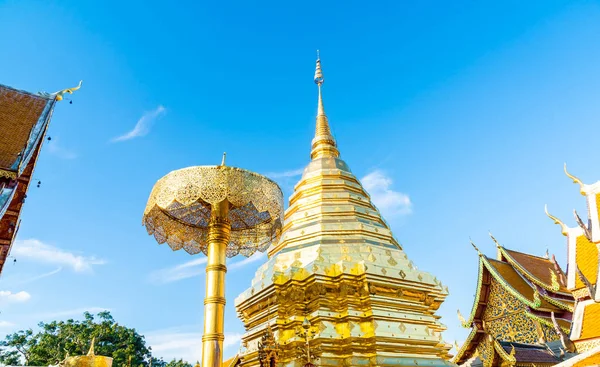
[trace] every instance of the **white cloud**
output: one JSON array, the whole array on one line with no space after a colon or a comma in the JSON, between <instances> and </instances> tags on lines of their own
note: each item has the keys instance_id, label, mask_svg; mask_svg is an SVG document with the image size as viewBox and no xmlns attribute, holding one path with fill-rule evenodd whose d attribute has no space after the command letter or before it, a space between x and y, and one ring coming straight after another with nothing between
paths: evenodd
<instances>
[{"instance_id":1,"label":"white cloud","mask_svg":"<svg viewBox=\"0 0 600 367\"><path fill-rule=\"evenodd\" d=\"M0 329L10 328L11 327L15 326L15 324L14 323L2 320L1 322L0 320Z\"/></svg>"},{"instance_id":2,"label":"white cloud","mask_svg":"<svg viewBox=\"0 0 600 367\"><path fill-rule=\"evenodd\" d=\"M88 257L72 253L44 243L36 239L29 239L25 240L20 240L16 241L12 249L11 254L17 258L25 258L37 262L69 267L78 272L93 272L93 265L101 265L106 263L104 260L93 257Z\"/></svg>"},{"instance_id":3,"label":"white cloud","mask_svg":"<svg viewBox=\"0 0 600 367\"><path fill-rule=\"evenodd\" d=\"M412 204L409 196L400 192L392 190L391 187L393 182L391 178L379 170L375 170L362 178L361 181L365 189L370 195L373 202L385 216L403 215L410 214L412 210Z\"/></svg>"},{"instance_id":4,"label":"white cloud","mask_svg":"<svg viewBox=\"0 0 600 367\"><path fill-rule=\"evenodd\" d=\"M190 326L183 328L177 328L147 332L144 334L148 345L152 347L152 355L170 362L174 358L178 359L182 358L183 360L193 364L197 361L201 360L202 333L190 331ZM226 332L223 344L223 351L224 359L234 355L239 347L242 334L238 333L231 333ZM202 326L195 327L200 330Z\"/></svg>"},{"instance_id":5,"label":"white cloud","mask_svg":"<svg viewBox=\"0 0 600 367\"><path fill-rule=\"evenodd\" d=\"M144 113L137 122L134 128L130 131L120 136L116 137L111 140L113 142L117 142L126 141L138 137L144 136L148 134L152 125L155 120L166 113L166 109L160 104L156 109Z\"/></svg>"},{"instance_id":6,"label":"white cloud","mask_svg":"<svg viewBox=\"0 0 600 367\"><path fill-rule=\"evenodd\" d=\"M60 145L59 140L56 136L55 138L48 142L47 147L49 153L63 159L73 159L77 158L77 154L70 150Z\"/></svg>"},{"instance_id":7,"label":"white cloud","mask_svg":"<svg viewBox=\"0 0 600 367\"><path fill-rule=\"evenodd\" d=\"M56 274L62 271L62 267L58 267L58 268L52 271L38 275L28 278L26 278L22 280L16 281L17 284L21 284L30 283Z\"/></svg>"},{"instance_id":8,"label":"white cloud","mask_svg":"<svg viewBox=\"0 0 600 367\"><path fill-rule=\"evenodd\" d=\"M266 255L265 254L260 252L256 252L256 253L249 257L231 264L232 265L228 265L228 269L232 270L235 269L240 268L252 263L265 259Z\"/></svg>"},{"instance_id":9,"label":"white cloud","mask_svg":"<svg viewBox=\"0 0 600 367\"><path fill-rule=\"evenodd\" d=\"M10 292L12 291L0 291L0 302L3 303L17 303L24 302L28 301L31 297L31 296L28 292L22 291L15 293Z\"/></svg>"},{"instance_id":10,"label":"white cloud","mask_svg":"<svg viewBox=\"0 0 600 367\"><path fill-rule=\"evenodd\" d=\"M272 179L296 177L302 175L304 169L302 168L298 169L297 169L280 172L270 172L263 174L266 176Z\"/></svg>"},{"instance_id":11,"label":"white cloud","mask_svg":"<svg viewBox=\"0 0 600 367\"><path fill-rule=\"evenodd\" d=\"M34 317L41 319L51 319L67 317L76 316L83 318L83 313L88 312L94 314L105 311L111 311L111 308L95 307L88 307L86 308L78 308L58 311L39 313Z\"/></svg>"},{"instance_id":12,"label":"white cloud","mask_svg":"<svg viewBox=\"0 0 600 367\"><path fill-rule=\"evenodd\" d=\"M150 278L151 282L161 284L169 283L197 276L203 272L203 268L199 266L207 262L207 257L200 257L202 258L195 259L176 266L158 270L150 274Z\"/></svg>"},{"instance_id":13,"label":"white cloud","mask_svg":"<svg viewBox=\"0 0 600 367\"><path fill-rule=\"evenodd\" d=\"M175 266L158 270L150 274L149 278L152 283L161 284L165 284L201 275L205 272L203 265L207 262L207 257L202 257ZM240 268L252 263L262 260L265 257L263 253L258 252L253 255L245 259L226 265L231 270Z\"/></svg>"}]
</instances>

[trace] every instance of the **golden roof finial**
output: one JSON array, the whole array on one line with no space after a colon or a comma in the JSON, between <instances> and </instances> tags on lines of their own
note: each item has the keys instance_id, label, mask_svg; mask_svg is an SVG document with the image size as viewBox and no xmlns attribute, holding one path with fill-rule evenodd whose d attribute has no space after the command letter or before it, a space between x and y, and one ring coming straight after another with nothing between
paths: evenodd
<instances>
[{"instance_id":1,"label":"golden roof finial","mask_svg":"<svg viewBox=\"0 0 600 367\"><path fill-rule=\"evenodd\" d=\"M477 252L480 255L478 256L482 256L482 254L478 248L471 239L470 237L469 239L471 244Z\"/></svg>"},{"instance_id":2,"label":"golden roof finial","mask_svg":"<svg viewBox=\"0 0 600 367\"><path fill-rule=\"evenodd\" d=\"M489 235L498 248L502 247L496 239L492 234L493 233L489 232Z\"/></svg>"},{"instance_id":3,"label":"golden roof finial","mask_svg":"<svg viewBox=\"0 0 600 367\"><path fill-rule=\"evenodd\" d=\"M95 342L95 337L92 338L92 339L90 348L87 354L87 356L94 356L95 354L94 348Z\"/></svg>"},{"instance_id":4,"label":"golden roof finial","mask_svg":"<svg viewBox=\"0 0 600 367\"><path fill-rule=\"evenodd\" d=\"M573 180L573 183L575 183L579 185L580 187L580 193L584 196L588 195L587 194L585 186L586 186L580 179L570 174L567 170L567 165L565 161L564 166L564 171L567 176Z\"/></svg>"},{"instance_id":5,"label":"golden roof finial","mask_svg":"<svg viewBox=\"0 0 600 367\"><path fill-rule=\"evenodd\" d=\"M316 70L315 68L314 82L318 85L318 108L316 122L316 129L315 136L312 143L311 159L326 157L332 157L336 158L339 157L339 152L337 149L335 139L333 138L327 117L324 111L321 88L324 81L319 53L317 50Z\"/></svg>"},{"instance_id":6,"label":"golden roof finial","mask_svg":"<svg viewBox=\"0 0 600 367\"><path fill-rule=\"evenodd\" d=\"M565 236L569 235L568 234L568 228L564 223L554 216L549 213L547 209L547 205L545 205L545 212L548 217L553 220L555 224L557 224L561 226L561 233Z\"/></svg>"},{"instance_id":7,"label":"golden roof finial","mask_svg":"<svg viewBox=\"0 0 600 367\"><path fill-rule=\"evenodd\" d=\"M72 88L65 89L51 94L51 95L56 97L54 98L58 101L64 100L63 99L63 95L66 93L73 94L73 92L79 89L81 89L80 88L82 84L82 79L77 86Z\"/></svg>"},{"instance_id":8,"label":"golden roof finial","mask_svg":"<svg viewBox=\"0 0 600 367\"><path fill-rule=\"evenodd\" d=\"M457 315L462 327L467 328L468 328L472 325L469 325L468 321L464 318L459 309L457 311Z\"/></svg>"}]
</instances>

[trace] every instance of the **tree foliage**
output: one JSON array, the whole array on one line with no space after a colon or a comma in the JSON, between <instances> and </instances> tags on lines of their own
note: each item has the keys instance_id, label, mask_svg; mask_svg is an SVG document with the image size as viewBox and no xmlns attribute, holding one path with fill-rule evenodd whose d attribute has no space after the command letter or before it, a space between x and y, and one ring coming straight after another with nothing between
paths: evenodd
<instances>
[{"instance_id":1,"label":"tree foliage","mask_svg":"<svg viewBox=\"0 0 600 367\"><path fill-rule=\"evenodd\" d=\"M163 359L159 359L153 358L152 363L152 367L194 367L189 363L180 359L179 360L173 359L173 360L169 362L165 362Z\"/></svg>"},{"instance_id":2,"label":"tree foliage","mask_svg":"<svg viewBox=\"0 0 600 367\"><path fill-rule=\"evenodd\" d=\"M17 332L6 336L5 340L0 342L0 363L14 365L18 364L19 360L28 366L41 366L54 365L63 360L67 353L71 356L87 354L92 338L95 338L95 354L104 356L113 357L113 367L123 367L130 366L137 367L142 366L146 367L151 357L150 348L146 346L144 338L133 329L120 325L116 322L108 311L97 313L96 318L88 312L84 312L84 321L76 321L72 319L39 324L40 332L34 333L32 329Z\"/></svg>"}]
</instances>

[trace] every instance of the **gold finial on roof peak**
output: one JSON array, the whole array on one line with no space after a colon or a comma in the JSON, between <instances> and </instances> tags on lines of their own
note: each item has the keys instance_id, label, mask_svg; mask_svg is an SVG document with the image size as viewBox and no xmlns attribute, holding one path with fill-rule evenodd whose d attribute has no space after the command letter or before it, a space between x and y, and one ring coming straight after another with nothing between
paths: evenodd
<instances>
[{"instance_id":1,"label":"gold finial on roof peak","mask_svg":"<svg viewBox=\"0 0 600 367\"><path fill-rule=\"evenodd\" d=\"M472 238L469 238L470 242L473 247L477 252L480 255L478 256L482 256L483 255L475 244L471 239Z\"/></svg>"},{"instance_id":2,"label":"gold finial on roof peak","mask_svg":"<svg viewBox=\"0 0 600 367\"><path fill-rule=\"evenodd\" d=\"M564 171L567 176L568 177L572 179L574 184L575 183L578 184L580 187L580 193L584 196L588 195L587 194L585 186L586 186L580 179L575 176L571 175L567 170L567 165L565 161L564 166Z\"/></svg>"},{"instance_id":3,"label":"gold finial on roof peak","mask_svg":"<svg viewBox=\"0 0 600 367\"><path fill-rule=\"evenodd\" d=\"M54 98L58 101L64 100L63 99L64 97L62 96L66 93L73 94L73 92L81 88L82 82L82 80L80 80L79 84L75 87L62 90L51 94L52 95L56 97Z\"/></svg>"},{"instance_id":4,"label":"gold finial on roof peak","mask_svg":"<svg viewBox=\"0 0 600 367\"><path fill-rule=\"evenodd\" d=\"M497 249L498 248L502 247L496 239L492 234L493 233L489 232L489 235L496 245Z\"/></svg>"},{"instance_id":5,"label":"gold finial on roof peak","mask_svg":"<svg viewBox=\"0 0 600 367\"><path fill-rule=\"evenodd\" d=\"M321 89L324 80L319 52L317 51L316 69L315 70L314 81L318 87L318 106L315 136L312 142L311 159L327 157L331 157L335 158L339 157L339 152L332 134L324 108Z\"/></svg>"},{"instance_id":6,"label":"gold finial on roof peak","mask_svg":"<svg viewBox=\"0 0 600 367\"><path fill-rule=\"evenodd\" d=\"M547 205L545 205L545 212L548 217L554 221L554 223L560 225L561 229L561 233L565 236L569 235L568 234L568 228L561 220L556 217L552 215L548 212Z\"/></svg>"}]
</instances>

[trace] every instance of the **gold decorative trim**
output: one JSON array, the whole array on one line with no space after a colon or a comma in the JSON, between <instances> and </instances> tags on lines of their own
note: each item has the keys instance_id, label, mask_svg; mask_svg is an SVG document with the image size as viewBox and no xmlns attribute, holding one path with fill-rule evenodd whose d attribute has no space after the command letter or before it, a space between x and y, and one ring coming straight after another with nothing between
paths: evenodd
<instances>
[{"instance_id":1,"label":"gold decorative trim","mask_svg":"<svg viewBox=\"0 0 600 367\"><path fill-rule=\"evenodd\" d=\"M17 178L16 172L10 171L4 169L0 169L0 178L15 179Z\"/></svg>"}]
</instances>

